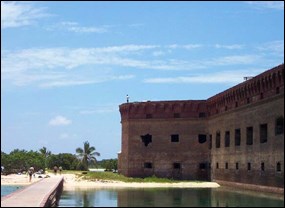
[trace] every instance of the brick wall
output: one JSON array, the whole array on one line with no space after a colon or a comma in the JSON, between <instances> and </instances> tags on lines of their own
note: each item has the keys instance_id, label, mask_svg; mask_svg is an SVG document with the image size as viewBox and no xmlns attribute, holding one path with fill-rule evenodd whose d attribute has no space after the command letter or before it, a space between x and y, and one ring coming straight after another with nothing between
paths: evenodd
<instances>
[{"instance_id":1,"label":"brick wall","mask_svg":"<svg viewBox=\"0 0 285 208\"><path fill-rule=\"evenodd\" d=\"M120 106L122 129L122 150L119 156L119 172L127 176L140 177L155 175L161 177L202 180L219 180L279 187L284 187L284 133L276 134L276 121L281 119L284 130L284 63L259 75L212 97L206 100L164 101L125 103ZM226 143L225 139L226 133L228 138ZM235 134L239 134L239 140Z\"/></svg>"}]
</instances>

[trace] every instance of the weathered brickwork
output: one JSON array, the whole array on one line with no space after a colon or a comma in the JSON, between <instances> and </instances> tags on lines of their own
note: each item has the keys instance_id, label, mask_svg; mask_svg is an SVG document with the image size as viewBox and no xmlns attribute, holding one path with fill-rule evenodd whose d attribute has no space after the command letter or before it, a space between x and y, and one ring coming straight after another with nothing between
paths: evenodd
<instances>
[{"instance_id":1,"label":"weathered brickwork","mask_svg":"<svg viewBox=\"0 0 285 208\"><path fill-rule=\"evenodd\" d=\"M277 187L284 187L284 63L206 100L169 101L141 102L125 103L120 106L122 129L122 151L118 154L119 164L119 172L127 176L138 177L155 176L181 179L208 180L216 180Z\"/></svg>"}]
</instances>

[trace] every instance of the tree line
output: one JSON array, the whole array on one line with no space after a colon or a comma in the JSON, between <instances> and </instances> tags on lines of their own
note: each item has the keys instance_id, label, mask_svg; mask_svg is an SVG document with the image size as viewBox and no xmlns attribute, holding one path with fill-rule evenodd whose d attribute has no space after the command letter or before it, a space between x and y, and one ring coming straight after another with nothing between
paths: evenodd
<instances>
[{"instance_id":1,"label":"tree line","mask_svg":"<svg viewBox=\"0 0 285 208\"><path fill-rule=\"evenodd\" d=\"M100 156L100 153L95 151L95 147L91 146L87 140L84 144L83 148L76 148L76 154L67 153L53 154L44 147L36 151L31 150L29 151L24 150L16 149L12 151L8 154L2 151L1 152L1 173L7 174L23 172L28 170L31 166L34 167L35 171L41 170L41 169L45 171L46 168L51 169L55 166L59 167L60 166L65 170L88 170L89 167L111 169L117 169L117 159L103 160L103 162L97 161L96 156ZM4 167L3 172L2 171L2 166Z\"/></svg>"}]
</instances>

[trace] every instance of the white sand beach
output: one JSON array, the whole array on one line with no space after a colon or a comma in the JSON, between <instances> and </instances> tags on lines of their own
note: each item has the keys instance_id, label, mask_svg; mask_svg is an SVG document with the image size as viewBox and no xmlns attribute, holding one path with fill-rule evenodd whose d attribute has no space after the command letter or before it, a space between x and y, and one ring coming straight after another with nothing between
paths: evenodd
<instances>
[{"instance_id":1,"label":"white sand beach","mask_svg":"<svg viewBox=\"0 0 285 208\"><path fill-rule=\"evenodd\" d=\"M32 177L32 179L30 183L29 181L29 176L26 174L20 174L22 175L16 174L12 174L5 176L6 175L1 175L1 185L29 185L40 180L42 178Z\"/></svg>"},{"instance_id":2,"label":"white sand beach","mask_svg":"<svg viewBox=\"0 0 285 208\"><path fill-rule=\"evenodd\" d=\"M77 178L75 174L61 174L64 178L64 190L86 189L95 188L164 188L169 188L173 187L180 188L214 188L219 187L219 184L212 182L190 182L168 183L159 183L143 182L145 183L131 182L110 181L104 180L91 181L80 179L82 178ZM28 175L22 175L12 174L7 176L1 175L1 185L28 185L36 182L36 181L42 180L37 175L35 179L33 176L31 183L29 181ZM58 177L61 175L47 174L51 177Z\"/></svg>"}]
</instances>

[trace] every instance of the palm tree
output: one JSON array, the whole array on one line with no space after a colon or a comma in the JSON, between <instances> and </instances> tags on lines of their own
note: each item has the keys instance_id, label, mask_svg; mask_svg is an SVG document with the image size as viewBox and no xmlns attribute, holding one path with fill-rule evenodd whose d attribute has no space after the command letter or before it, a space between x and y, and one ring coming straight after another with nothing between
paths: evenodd
<instances>
[{"instance_id":1,"label":"palm tree","mask_svg":"<svg viewBox=\"0 0 285 208\"><path fill-rule=\"evenodd\" d=\"M46 147L42 147L44 148L39 149L40 153L44 156L45 162L45 169L46 167L46 160L49 155L51 155L51 151L48 151Z\"/></svg>"},{"instance_id":2,"label":"palm tree","mask_svg":"<svg viewBox=\"0 0 285 208\"><path fill-rule=\"evenodd\" d=\"M97 161L95 157L96 156L100 156L100 153L94 151L96 150L95 147L91 146L91 148L88 141L85 142L84 143L84 149L80 148L78 148L77 147L76 152L81 160L81 161L83 165L85 170L88 170L88 167L89 163L94 162L96 163Z\"/></svg>"}]
</instances>

